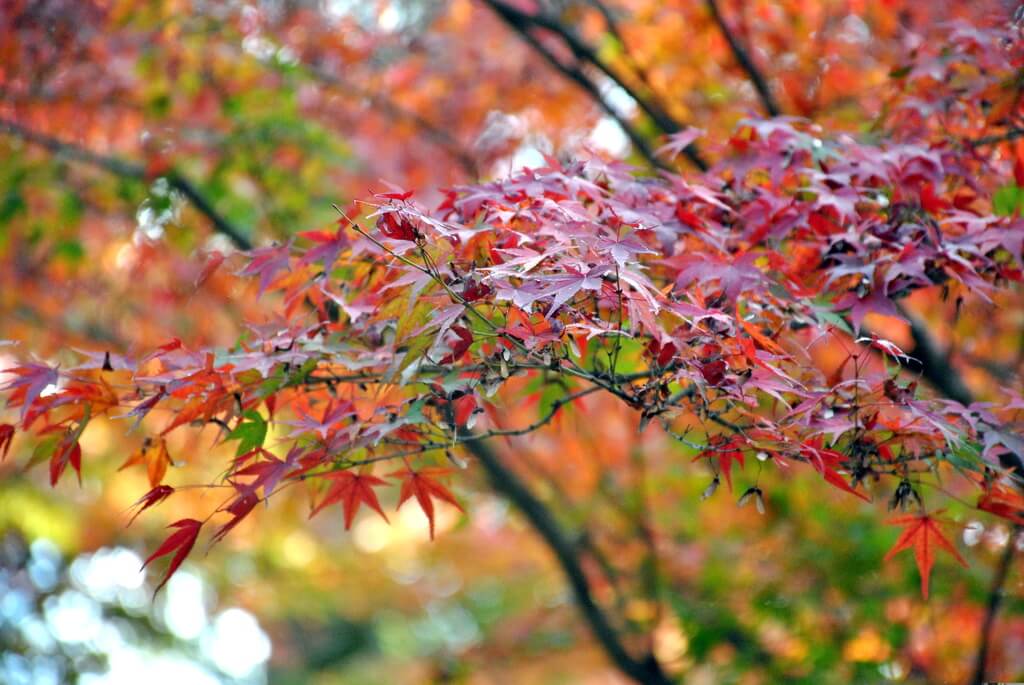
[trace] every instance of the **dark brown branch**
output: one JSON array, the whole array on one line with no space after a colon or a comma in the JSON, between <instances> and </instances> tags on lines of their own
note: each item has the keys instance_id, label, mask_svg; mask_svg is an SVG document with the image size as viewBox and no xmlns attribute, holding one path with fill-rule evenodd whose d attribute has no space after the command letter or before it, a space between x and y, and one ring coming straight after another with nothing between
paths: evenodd
<instances>
[{"instance_id":1,"label":"dark brown branch","mask_svg":"<svg viewBox=\"0 0 1024 685\"><path fill-rule=\"evenodd\" d=\"M746 74L755 88L764 107L769 116L778 116L781 112L764 77L754 62L750 54L729 27L718 5L717 0L706 0L706 4L713 18L726 40L738 64Z\"/></svg>"},{"instance_id":2,"label":"dark brown branch","mask_svg":"<svg viewBox=\"0 0 1024 685\"><path fill-rule=\"evenodd\" d=\"M619 670L637 683L653 685L669 685L672 681L663 671L652 654L640 659L633 657L625 648L618 633L592 596L589 582L577 556L577 551L543 503L535 497L515 473L506 467L487 443L482 441L467 442L467 448L478 460L495 490L510 500L522 513L552 551L569 583L578 606L593 634Z\"/></svg>"},{"instance_id":3,"label":"dark brown branch","mask_svg":"<svg viewBox=\"0 0 1024 685\"><path fill-rule=\"evenodd\" d=\"M919 372L925 380L947 397L967 406L974 401L971 391L966 387L960 375L953 367L948 352L940 348L922 321L901 307L901 314L909 321L911 335L914 342L913 356L917 363L912 362L908 366L909 370Z\"/></svg>"},{"instance_id":4,"label":"dark brown branch","mask_svg":"<svg viewBox=\"0 0 1024 685\"><path fill-rule=\"evenodd\" d=\"M1020 526L1015 526L998 563L989 593L985 616L982 625L978 651L975 662L974 674L971 681L971 685L983 685L987 682L986 671L989 651L991 646L992 632L997 614L1003 600L1005 592L1005 587L1016 550L1018 538L1024 528Z\"/></svg>"},{"instance_id":5,"label":"dark brown branch","mask_svg":"<svg viewBox=\"0 0 1024 685\"><path fill-rule=\"evenodd\" d=\"M919 372L924 379L945 396L965 406L972 404L975 400L973 394L963 381L961 375L953 366L948 352L941 349L928 330L924 323L911 313L900 307L901 313L909 321L911 335L914 342L913 357L918 362L909 364L910 370ZM1024 455L1008 450L999 455L1003 468L1012 469L1019 483L1024 483L1020 479L1024 471ZM1001 426L990 426L994 430L1004 431Z\"/></svg>"},{"instance_id":6,"label":"dark brown branch","mask_svg":"<svg viewBox=\"0 0 1024 685\"><path fill-rule=\"evenodd\" d=\"M589 4L593 6L601 15L609 33L618 43L623 55L628 62L630 67L649 93L656 97L656 90L652 87L648 73L644 66L637 60L629 49L624 36L612 11L602 0L588 0Z\"/></svg>"},{"instance_id":7,"label":"dark brown branch","mask_svg":"<svg viewBox=\"0 0 1024 685\"><path fill-rule=\"evenodd\" d=\"M1007 131L1001 134L995 134L978 138L973 140L967 141L971 147L979 147L1011 141L1024 136L1024 129L1016 128Z\"/></svg>"},{"instance_id":8,"label":"dark brown branch","mask_svg":"<svg viewBox=\"0 0 1024 685\"><path fill-rule=\"evenodd\" d=\"M566 65L555 57L532 33L532 28L541 28L559 37L577 59L594 66L628 94L663 133L670 134L681 131L684 127L655 103L641 96L572 32L556 20L540 14L528 14L506 4L500 0L481 0L526 42L557 70L584 89L596 103L619 123L635 145L654 166L664 168L651 151L641 135L607 102L594 82L586 76L579 65ZM684 155L702 172L709 168L696 146L692 144L683 149Z\"/></svg>"},{"instance_id":9,"label":"dark brown branch","mask_svg":"<svg viewBox=\"0 0 1024 685\"><path fill-rule=\"evenodd\" d=\"M58 156L95 167L117 176L143 182L150 179L144 166L114 157L103 156L81 147L29 129L15 122L0 118L0 133L4 133L41 147ZM243 232L226 219L198 189L193 183L179 172L173 170L163 176L171 187L178 191L202 214L210 221L216 231L228 237L237 248L244 250L252 249L253 245Z\"/></svg>"},{"instance_id":10,"label":"dark brown branch","mask_svg":"<svg viewBox=\"0 0 1024 685\"><path fill-rule=\"evenodd\" d=\"M589 95L596 104L618 123L637 150L651 166L668 170L667 166L657 158L645 139L625 117L607 102L595 84L577 67L564 64L527 30L516 24L510 23L510 27L518 33L524 41L529 45L551 66L577 85Z\"/></svg>"}]
</instances>

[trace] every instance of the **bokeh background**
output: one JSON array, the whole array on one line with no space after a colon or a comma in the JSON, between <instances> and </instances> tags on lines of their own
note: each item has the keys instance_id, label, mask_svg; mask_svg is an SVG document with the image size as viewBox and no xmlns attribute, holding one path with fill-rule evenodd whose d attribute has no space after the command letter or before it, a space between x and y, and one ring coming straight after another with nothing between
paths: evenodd
<instances>
[{"instance_id":1,"label":"bokeh background","mask_svg":"<svg viewBox=\"0 0 1024 685\"><path fill-rule=\"evenodd\" d=\"M81 359L81 352L146 350L178 336L192 346L233 344L248 323L268 320L271 311L228 268L205 272L215 254L331 225L339 207L390 186L415 189L427 205L441 199L445 187L543 164L546 156L600 155L645 165L616 118L631 122L656 147L658 134L624 86L590 69L598 97L578 87L484 2L472 0L3 0L0 4L0 340L0 369L27 351L54 362ZM18 437L0 473L0 683L622 683L582 624L550 553L471 469L452 486L468 514L442 507L434 543L414 503L384 522L364 512L346 534L339 511L308 521L309 500L283 497L211 551L199 550L156 599L140 561L208 492L177 498L126 527L130 505L147 489L144 471L119 468L142 438L105 419L91 424L82 445L91 455L80 486L70 478L50 490L41 469L25 469L35 446ZM685 683L963 683L970 675L993 573L1015 542L1008 525L952 499L948 510L971 567L937 560L931 600L922 602L912 560L881 564L898 531L884 524L884 504L867 505L797 474L772 484L767 516L723 498L700 501L710 473L681 446L650 430L638 441L634 421L611 403L593 400L546 432L510 444L545 499L560 504L567 525L585 521L612 558L594 570L600 600L617 608L628 624L650 629L658 658ZM893 0L721 0L718 9L763 68L783 112L865 137L886 110L893 73L925 47L942 43L954 18L984 24L1011 13L1013 3ZM537 1L512 4L559 18L632 88L642 88L676 118L705 130L707 140L725 139L740 121L764 111L707 3L680 0ZM1020 379L1020 305L992 319L969 307L942 336L990 365L963 366L963 375L979 393ZM991 655L992 672L1024 679L1024 571L1011 564ZM169 438L175 486L216 478L213 430ZM643 532L634 527L637 492L644 492L658 530L665 602L650 602ZM951 320L934 301L910 302L923 316ZM736 482L741 488L759 468L749 463ZM189 186L210 204L205 212L187 195ZM567 54L542 35L557 60ZM539 408L518 408L527 424ZM644 468L660 476L647 488Z\"/></svg>"}]
</instances>

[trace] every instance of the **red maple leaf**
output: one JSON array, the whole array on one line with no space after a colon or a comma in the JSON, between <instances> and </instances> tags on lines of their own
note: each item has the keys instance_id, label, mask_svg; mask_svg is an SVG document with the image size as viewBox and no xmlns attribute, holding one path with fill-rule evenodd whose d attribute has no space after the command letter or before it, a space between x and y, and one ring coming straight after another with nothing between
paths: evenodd
<instances>
[{"instance_id":1,"label":"red maple leaf","mask_svg":"<svg viewBox=\"0 0 1024 685\"><path fill-rule=\"evenodd\" d=\"M154 597L177 570L193 548L203 523L194 519L182 519L171 524L167 527L177 529L143 562L142 570L154 560L175 551L168 568L166 574L154 591Z\"/></svg>"},{"instance_id":2,"label":"red maple leaf","mask_svg":"<svg viewBox=\"0 0 1024 685\"><path fill-rule=\"evenodd\" d=\"M887 522L891 525L900 525L905 526L897 541L882 560L887 561L900 551L913 547L915 559L921 578L922 596L927 600L929 593L929 577L933 565L936 545L951 553L966 568L967 563L943 534L938 525L939 521L934 514L912 514L892 518Z\"/></svg>"},{"instance_id":3,"label":"red maple leaf","mask_svg":"<svg viewBox=\"0 0 1024 685\"><path fill-rule=\"evenodd\" d=\"M10 424L0 424L0 458L5 458L9 451L14 436L15 430L14 426Z\"/></svg>"},{"instance_id":4,"label":"red maple leaf","mask_svg":"<svg viewBox=\"0 0 1024 685\"><path fill-rule=\"evenodd\" d=\"M808 441L801 446L801 453L807 458L807 462L821 474L827 482L836 487L852 494L866 501L871 501L867 495L854 489L847 481L834 467L841 465L845 459L844 455L836 451L822 447L822 440L820 436Z\"/></svg>"},{"instance_id":5,"label":"red maple leaf","mask_svg":"<svg viewBox=\"0 0 1024 685\"><path fill-rule=\"evenodd\" d=\"M202 268L194 281L193 286L197 289L207 282L217 270L225 260L226 256L222 252L214 250L206 255L205 262Z\"/></svg>"},{"instance_id":6,"label":"red maple leaf","mask_svg":"<svg viewBox=\"0 0 1024 685\"><path fill-rule=\"evenodd\" d=\"M354 473L350 471L342 471L329 474L325 477L334 481L323 499L310 513L310 519L324 508L339 501L342 503L346 530L350 529L352 522L361 504L365 504L374 510L386 521L388 520L381 507L373 487L387 484L383 479L370 475Z\"/></svg>"},{"instance_id":7,"label":"red maple leaf","mask_svg":"<svg viewBox=\"0 0 1024 685\"><path fill-rule=\"evenodd\" d=\"M252 487L248 486L241 486L238 490L238 495L226 506L218 510L230 513L233 517L218 529L211 539L211 545L220 541L250 513L261 500Z\"/></svg>"},{"instance_id":8,"label":"red maple leaf","mask_svg":"<svg viewBox=\"0 0 1024 685\"><path fill-rule=\"evenodd\" d=\"M81 448L78 442L78 437L73 431L69 431L57 446L50 459L49 469L51 486L55 486L69 463L75 471L78 477L79 485L81 485Z\"/></svg>"},{"instance_id":9,"label":"red maple leaf","mask_svg":"<svg viewBox=\"0 0 1024 685\"><path fill-rule=\"evenodd\" d=\"M1024 525L1024 497L1019 492L997 483L990 483L984 493L980 496L977 504L978 508L1009 520L1019 525Z\"/></svg>"},{"instance_id":10,"label":"red maple leaf","mask_svg":"<svg viewBox=\"0 0 1024 685\"><path fill-rule=\"evenodd\" d=\"M133 504L131 508L139 507L127 524L129 527L142 512L166 499L176 491L172 486L166 485L158 485L149 491Z\"/></svg>"},{"instance_id":11,"label":"red maple leaf","mask_svg":"<svg viewBox=\"0 0 1024 685\"><path fill-rule=\"evenodd\" d=\"M339 221L337 230L333 232L325 230L300 232L298 236L312 241L315 245L307 250L300 261L303 265L318 261L322 263L325 270L330 270L343 250L349 246L349 240L344 231L347 221L343 219Z\"/></svg>"},{"instance_id":12,"label":"red maple leaf","mask_svg":"<svg viewBox=\"0 0 1024 685\"><path fill-rule=\"evenodd\" d=\"M455 325L449 330L457 336L456 340L450 343L450 347L451 351L440 360L439 364L451 364L461 359L469 350L474 341L474 337L472 331L462 326Z\"/></svg>"},{"instance_id":13,"label":"red maple leaf","mask_svg":"<svg viewBox=\"0 0 1024 685\"><path fill-rule=\"evenodd\" d=\"M742 467L745 466L745 458L743 452L736 448L736 442L732 440L726 441L713 439L709 444L709 448L693 459L694 462L702 458L717 459L718 463L718 472L724 476L730 491L732 493L731 473L731 469L733 461L738 461Z\"/></svg>"},{"instance_id":14,"label":"red maple leaf","mask_svg":"<svg viewBox=\"0 0 1024 685\"><path fill-rule=\"evenodd\" d=\"M455 498L448 489L435 480L435 477L451 473L450 469L434 467L430 467L414 471L410 469L394 472L387 476L403 479L398 505L399 509L410 497L415 496L418 503L429 520L430 538L434 540L434 509L432 497L451 504L461 511L464 511Z\"/></svg>"}]
</instances>

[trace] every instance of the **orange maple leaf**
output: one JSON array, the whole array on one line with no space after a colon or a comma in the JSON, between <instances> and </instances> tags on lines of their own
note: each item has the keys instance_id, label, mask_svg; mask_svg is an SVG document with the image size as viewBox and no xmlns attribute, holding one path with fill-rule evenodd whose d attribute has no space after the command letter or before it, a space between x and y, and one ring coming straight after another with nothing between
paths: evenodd
<instances>
[{"instance_id":1,"label":"orange maple leaf","mask_svg":"<svg viewBox=\"0 0 1024 685\"><path fill-rule=\"evenodd\" d=\"M386 521L388 520L381 507L373 487L386 484L384 480L367 474L358 474L347 471L341 471L325 476L334 481L324 498L310 513L310 518L316 514L325 507L341 500L343 506L345 525L345 530L349 529L361 504L365 504L374 510Z\"/></svg>"},{"instance_id":2,"label":"orange maple leaf","mask_svg":"<svg viewBox=\"0 0 1024 685\"><path fill-rule=\"evenodd\" d=\"M167 467L173 463L167 450L166 441L162 438L147 438L139 449L135 452L119 467L119 471L137 464L145 464L151 488L155 488L160 485L167 471Z\"/></svg>"},{"instance_id":3,"label":"orange maple leaf","mask_svg":"<svg viewBox=\"0 0 1024 685\"><path fill-rule=\"evenodd\" d=\"M882 561L888 561L897 553L913 546L915 559L920 573L923 599L928 599L930 573L933 566L936 545L951 553L965 568L967 563L943 534L938 525L940 521L934 514L912 514L892 518L887 522L891 525L900 525L905 526L894 546L888 552Z\"/></svg>"},{"instance_id":4,"label":"orange maple leaf","mask_svg":"<svg viewBox=\"0 0 1024 685\"><path fill-rule=\"evenodd\" d=\"M410 469L390 473L389 477L403 479L398 505L398 509L410 498L415 495L417 501L429 521L430 539L434 540L434 510L432 497L451 504L461 511L464 511L450 491L434 479L435 477L451 473L450 469L434 467L430 467L414 471Z\"/></svg>"},{"instance_id":5,"label":"orange maple leaf","mask_svg":"<svg viewBox=\"0 0 1024 685\"><path fill-rule=\"evenodd\" d=\"M737 320L750 337L766 350L773 353L782 355L786 354L785 350L772 340L761 333L757 326L747 321L738 315Z\"/></svg>"}]
</instances>

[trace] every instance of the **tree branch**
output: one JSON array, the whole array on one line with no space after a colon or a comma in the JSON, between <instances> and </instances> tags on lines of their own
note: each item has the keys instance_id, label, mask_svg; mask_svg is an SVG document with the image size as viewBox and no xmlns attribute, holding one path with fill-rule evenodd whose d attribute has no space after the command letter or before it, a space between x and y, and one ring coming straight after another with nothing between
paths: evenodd
<instances>
[{"instance_id":1,"label":"tree branch","mask_svg":"<svg viewBox=\"0 0 1024 685\"><path fill-rule=\"evenodd\" d=\"M901 313L910 324L910 332L914 343L913 356L918 363L908 364L910 370L919 372L923 378L944 395L966 406L970 405L974 400L972 393L963 382L959 374L953 367L948 353L940 348L922 321L904 308L899 307Z\"/></svg>"},{"instance_id":2,"label":"tree branch","mask_svg":"<svg viewBox=\"0 0 1024 685\"><path fill-rule=\"evenodd\" d=\"M612 11L602 0L587 0L588 4L594 7L602 17L606 25L608 33L618 42L624 56L629 62L631 67L648 90L653 92L646 70L630 52L624 36Z\"/></svg>"},{"instance_id":3,"label":"tree branch","mask_svg":"<svg viewBox=\"0 0 1024 685\"><path fill-rule=\"evenodd\" d=\"M737 62L753 84L766 111L772 117L778 116L781 112L764 77L754 62L749 53L729 27L719 8L717 0L705 0L711 14L726 40Z\"/></svg>"},{"instance_id":4,"label":"tree branch","mask_svg":"<svg viewBox=\"0 0 1024 685\"><path fill-rule=\"evenodd\" d=\"M1013 528L997 567L989 593L986 611L982 625L980 641L975 663L974 674L971 681L971 685L983 685L987 680L985 675L995 619L1005 594L1005 586L1016 550L1017 544L1017 539L1024 527L1018 525Z\"/></svg>"},{"instance_id":5,"label":"tree branch","mask_svg":"<svg viewBox=\"0 0 1024 685\"><path fill-rule=\"evenodd\" d=\"M114 175L143 182L150 179L144 166L115 157L103 156L74 144L65 142L51 136L33 131L13 121L0 118L0 133L4 133L43 148L56 155L81 163L93 166ZM215 231L224 235L237 247L242 250L252 249L253 245L243 232L226 219L198 189L193 183L179 172L172 170L163 176L171 187L177 190L202 214L210 221Z\"/></svg>"},{"instance_id":6,"label":"tree branch","mask_svg":"<svg viewBox=\"0 0 1024 685\"><path fill-rule=\"evenodd\" d=\"M494 489L515 504L553 552L569 583L578 606L593 634L620 671L636 682L648 685L669 685L672 681L662 670L656 659L650 654L641 660L634 658L624 647L617 632L592 596L589 583L577 557L576 549L566 536L543 503L536 498L514 472L507 468L488 444L482 441L473 441L466 444L467 448L477 459L485 471Z\"/></svg>"},{"instance_id":7,"label":"tree branch","mask_svg":"<svg viewBox=\"0 0 1024 685\"><path fill-rule=\"evenodd\" d=\"M945 396L967 407L976 401L973 394L963 381L958 371L953 367L949 354L941 349L923 322L903 307L899 307L900 312L910 324L910 332L914 342L913 357L919 363L908 365L910 370L919 372L924 379ZM999 456L1001 465L1005 468L1013 470L1019 485L1024 486L1024 456L1009 450L1009 446L1005 445L1008 449ZM1003 430L1001 426L992 426L993 429Z\"/></svg>"},{"instance_id":8,"label":"tree branch","mask_svg":"<svg viewBox=\"0 0 1024 685\"><path fill-rule=\"evenodd\" d=\"M979 147L1011 141L1024 136L1024 129L1020 128L1013 128L1001 134L995 134L978 138L973 140L965 141L972 147Z\"/></svg>"},{"instance_id":9,"label":"tree branch","mask_svg":"<svg viewBox=\"0 0 1024 685\"><path fill-rule=\"evenodd\" d=\"M664 164L658 161L642 137L604 98L596 85L584 73L578 65L566 65L559 60L532 34L531 29L536 27L546 30L560 38L576 58L592 65L604 74L631 97L663 133L670 134L683 130L683 126L655 103L643 97L617 74L571 31L555 20L540 14L528 14L506 4L500 0L481 0L552 66L587 92L595 102L619 123L635 145L654 167L665 168ZM701 171L705 171L710 167L692 143L682 151L688 160Z\"/></svg>"},{"instance_id":10,"label":"tree branch","mask_svg":"<svg viewBox=\"0 0 1024 685\"><path fill-rule=\"evenodd\" d=\"M559 60L525 28L510 22L509 26L551 66L577 85L589 95L596 104L618 123L637 150L651 166L669 171L669 167L659 160L644 138L626 118L606 101L595 84L577 67L566 65Z\"/></svg>"}]
</instances>

